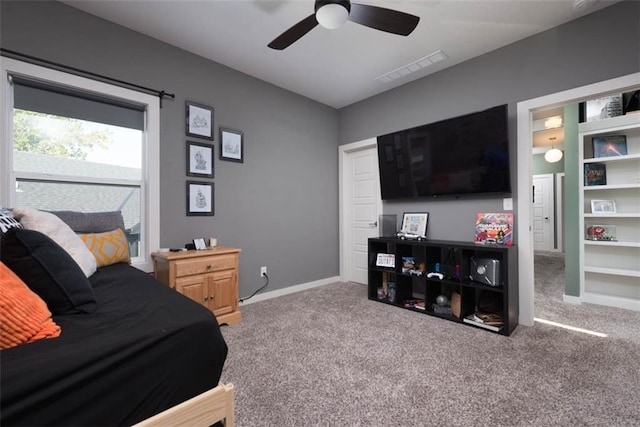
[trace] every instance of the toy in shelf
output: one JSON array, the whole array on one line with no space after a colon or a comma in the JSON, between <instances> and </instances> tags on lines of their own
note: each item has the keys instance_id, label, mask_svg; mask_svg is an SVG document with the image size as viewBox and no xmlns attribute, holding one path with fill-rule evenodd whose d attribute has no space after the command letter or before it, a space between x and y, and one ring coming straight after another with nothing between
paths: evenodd
<instances>
[{"instance_id":1,"label":"toy in shelf","mask_svg":"<svg viewBox=\"0 0 640 427\"><path fill-rule=\"evenodd\" d=\"M402 271L404 273L408 273L415 268L415 258L413 257L402 257L403 262Z\"/></svg>"},{"instance_id":2,"label":"toy in shelf","mask_svg":"<svg viewBox=\"0 0 640 427\"><path fill-rule=\"evenodd\" d=\"M612 225L589 225L586 229L586 239L596 241L616 241L616 226Z\"/></svg>"}]
</instances>

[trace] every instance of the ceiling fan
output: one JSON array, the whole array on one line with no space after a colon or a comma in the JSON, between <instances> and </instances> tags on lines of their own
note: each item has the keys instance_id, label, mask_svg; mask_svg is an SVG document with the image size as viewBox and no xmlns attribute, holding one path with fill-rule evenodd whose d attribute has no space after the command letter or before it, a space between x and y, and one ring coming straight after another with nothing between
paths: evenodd
<instances>
[{"instance_id":1,"label":"ceiling fan","mask_svg":"<svg viewBox=\"0 0 640 427\"><path fill-rule=\"evenodd\" d=\"M351 21L375 29L399 35L408 36L416 27L420 18L410 14L376 6L353 3L348 0L316 0L314 8L315 12L294 25L268 44L271 49L283 50L295 42L314 28L319 24L328 29L336 29L348 21Z\"/></svg>"}]
</instances>

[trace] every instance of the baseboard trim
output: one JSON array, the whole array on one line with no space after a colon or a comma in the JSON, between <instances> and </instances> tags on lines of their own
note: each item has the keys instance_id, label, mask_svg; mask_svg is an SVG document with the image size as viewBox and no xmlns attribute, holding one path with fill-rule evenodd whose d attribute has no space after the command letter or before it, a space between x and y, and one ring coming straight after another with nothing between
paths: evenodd
<instances>
[{"instance_id":1,"label":"baseboard trim","mask_svg":"<svg viewBox=\"0 0 640 427\"><path fill-rule=\"evenodd\" d=\"M582 300L581 297L572 296L564 294L563 297L563 302L565 302L571 304L579 305L582 304Z\"/></svg>"},{"instance_id":2,"label":"baseboard trim","mask_svg":"<svg viewBox=\"0 0 640 427\"><path fill-rule=\"evenodd\" d=\"M282 296L318 287L341 281L339 275L327 278L315 281L292 286L267 292L257 295L248 300L241 303L241 306Z\"/></svg>"}]
</instances>

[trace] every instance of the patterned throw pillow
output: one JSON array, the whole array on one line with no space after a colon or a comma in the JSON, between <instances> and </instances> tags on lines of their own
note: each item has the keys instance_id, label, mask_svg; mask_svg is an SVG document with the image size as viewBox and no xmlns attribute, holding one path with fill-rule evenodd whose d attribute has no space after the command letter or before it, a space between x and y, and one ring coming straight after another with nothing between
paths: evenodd
<instances>
[{"instance_id":1,"label":"patterned throw pillow","mask_svg":"<svg viewBox=\"0 0 640 427\"><path fill-rule=\"evenodd\" d=\"M128 243L124 233L120 228L112 231L102 233L80 234L79 236L95 257L98 267L102 267L121 262L130 263L130 257Z\"/></svg>"},{"instance_id":2,"label":"patterned throw pillow","mask_svg":"<svg viewBox=\"0 0 640 427\"><path fill-rule=\"evenodd\" d=\"M23 228L22 224L15 218L9 210L4 208L0 208L0 234L3 234L11 228Z\"/></svg>"}]
</instances>

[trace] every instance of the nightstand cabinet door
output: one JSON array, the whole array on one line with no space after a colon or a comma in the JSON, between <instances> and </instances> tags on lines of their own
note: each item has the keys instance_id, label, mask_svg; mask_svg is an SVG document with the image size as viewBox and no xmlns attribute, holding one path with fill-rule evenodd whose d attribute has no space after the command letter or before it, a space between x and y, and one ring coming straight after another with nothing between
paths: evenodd
<instances>
[{"instance_id":1,"label":"nightstand cabinet door","mask_svg":"<svg viewBox=\"0 0 640 427\"><path fill-rule=\"evenodd\" d=\"M234 271L231 270L212 274L210 286L212 293L208 302L208 306L216 316L221 316L230 313L234 310L234 299L235 301L234 283L236 283L236 276Z\"/></svg>"},{"instance_id":2,"label":"nightstand cabinet door","mask_svg":"<svg viewBox=\"0 0 640 427\"><path fill-rule=\"evenodd\" d=\"M205 305L208 298L206 299L207 284L208 280L207 276L202 275L196 276L176 279L175 290L200 304Z\"/></svg>"}]
</instances>

